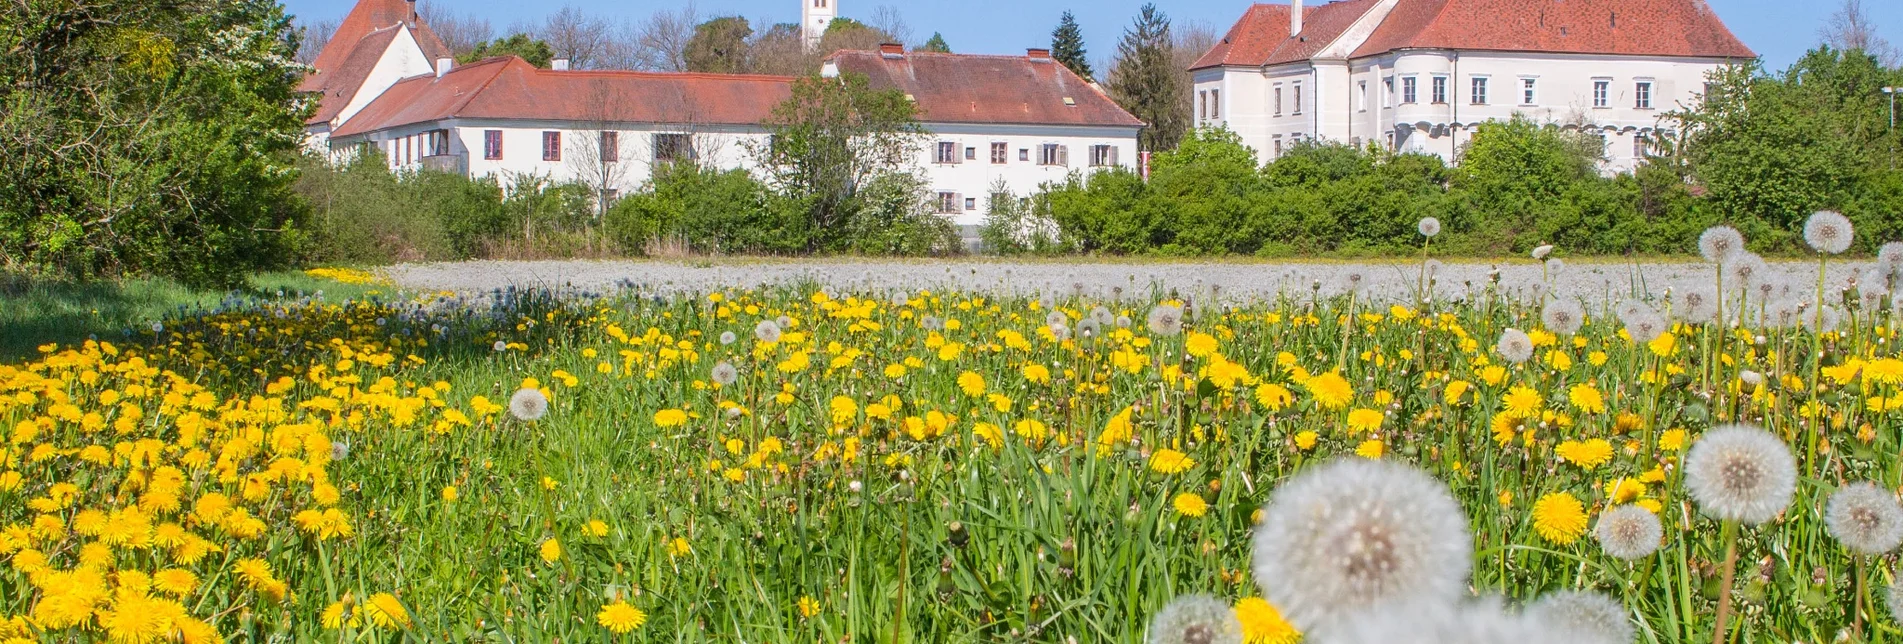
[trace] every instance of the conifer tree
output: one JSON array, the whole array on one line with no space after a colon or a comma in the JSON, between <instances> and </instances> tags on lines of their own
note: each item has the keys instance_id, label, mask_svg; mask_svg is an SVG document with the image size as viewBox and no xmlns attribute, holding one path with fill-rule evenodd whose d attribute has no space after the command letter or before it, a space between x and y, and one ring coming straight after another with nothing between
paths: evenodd
<instances>
[{"instance_id":1,"label":"conifer tree","mask_svg":"<svg viewBox=\"0 0 1903 644\"><path fill-rule=\"evenodd\" d=\"M1126 29L1110 74L1109 91L1113 99L1126 110L1149 125L1139 136L1139 148L1150 151L1174 150L1186 130L1188 119L1186 102L1180 100L1188 75L1175 66L1169 19L1152 2L1143 6L1134 24Z\"/></svg>"},{"instance_id":2,"label":"conifer tree","mask_svg":"<svg viewBox=\"0 0 1903 644\"><path fill-rule=\"evenodd\" d=\"M1087 80L1094 80L1094 73L1087 59L1087 54L1081 30L1071 12L1067 10L1063 13L1058 26L1053 32L1051 49L1053 58L1067 67L1079 76Z\"/></svg>"}]
</instances>

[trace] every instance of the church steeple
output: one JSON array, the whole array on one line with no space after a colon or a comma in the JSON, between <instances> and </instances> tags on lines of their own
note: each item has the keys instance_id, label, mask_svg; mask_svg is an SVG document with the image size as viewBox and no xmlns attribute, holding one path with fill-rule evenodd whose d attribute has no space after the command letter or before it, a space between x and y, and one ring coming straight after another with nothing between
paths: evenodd
<instances>
[{"instance_id":1,"label":"church steeple","mask_svg":"<svg viewBox=\"0 0 1903 644\"><path fill-rule=\"evenodd\" d=\"M836 0L800 0L802 4L802 18L801 27L806 46L809 50L817 47L831 23L837 16Z\"/></svg>"}]
</instances>

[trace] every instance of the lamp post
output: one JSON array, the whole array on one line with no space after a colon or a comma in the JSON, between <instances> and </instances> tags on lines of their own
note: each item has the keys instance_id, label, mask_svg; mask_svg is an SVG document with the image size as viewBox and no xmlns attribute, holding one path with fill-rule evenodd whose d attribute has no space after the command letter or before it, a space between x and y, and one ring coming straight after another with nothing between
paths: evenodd
<instances>
[{"instance_id":1,"label":"lamp post","mask_svg":"<svg viewBox=\"0 0 1903 644\"><path fill-rule=\"evenodd\" d=\"M1886 86L1880 90L1889 97L1889 127L1891 142L1891 168L1894 170L1896 166L1896 146L1895 137L1896 115L1896 97L1898 92L1903 89L1895 86Z\"/></svg>"}]
</instances>

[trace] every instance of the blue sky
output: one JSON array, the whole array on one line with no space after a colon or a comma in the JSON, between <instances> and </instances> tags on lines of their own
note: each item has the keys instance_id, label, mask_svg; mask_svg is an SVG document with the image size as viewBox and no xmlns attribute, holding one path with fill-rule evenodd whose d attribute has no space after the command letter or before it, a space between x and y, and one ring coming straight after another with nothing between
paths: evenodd
<instances>
[{"instance_id":1,"label":"blue sky","mask_svg":"<svg viewBox=\"0 0 1903 644\"><path fill-rule=\"evenodd\" d=\"M1049 45L1049 34L1063 10L1072 9L1084 30L1092 60L1107 59L1122 31L1143 4L1142 0L1095 0L1088 2L1049 0L836 0L845 17L865 17L881 4L896 7L914 32L914 40L922 41L935 31L942 33L955 51L973 53L1013 53L1028 47ZM1838 0L1706 0L1740 39L1763 56L1770 68L1783 68L1819 41L1818 31L1839 4ZM625 0L438 0L454 4L461 12L487 18L499 32L518 22L534 21L569 4L607 18L643 19L658 8L679 6L681 2L629 2ZM696 5L703 16L737 14L759 23L798 22L799 0L698 0ZM1203 22L1222 32L1248 7L1248 0L1189 0L1158 3L1176 22ZM1878 29L1894 45L1903 46L1903 0L1864 0L1863 7ZM312 20L334 20L343 17L355 0L284 0L291 13Z\"/></svg>"}]
</instances>

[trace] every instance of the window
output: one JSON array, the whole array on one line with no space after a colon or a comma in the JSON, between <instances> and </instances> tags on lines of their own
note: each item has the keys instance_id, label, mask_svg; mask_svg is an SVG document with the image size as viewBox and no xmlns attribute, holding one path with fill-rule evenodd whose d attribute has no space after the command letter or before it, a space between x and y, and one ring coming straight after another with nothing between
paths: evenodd
<instances>
[{"instance_id":1,"label":"window","mask_svg":"<svg viewBox=\"0 0 1903 644\"><path fill-rule=\"evenodd\" d=\"M1221 119L1221 105L1220 90L1210 90L1210 119Z\"/></svg>"},{"instance_id":2,"label":"window","mask_svg":"<svg viewBox=\"0 0 1903 644\"><path fill-rule=\"evenodd\" d=\"M409 136L402 137L402 162L407 165L413 161L413 147L412 145L414 138Z\"/></svg>"},{"instance_id":3,"label":"window","mask_svg":"<svg viewBox=\"0 0 1903 644\"><path fill-rule=\"evenodd\" d=\"M1282 88L1278 86L1273 89L1273 115L1280 116L1283 112L1283 99Z\"/></svg>"},{"instance_id":4,"label":"window","mask_svg":"<svg viewBox=\"0 0 1903 644\"><path fill-rule=\"evenodd\" d=\"M1448 78L1444 76L1434 76L1431 82L1431 102L1437 104L1443 104L1448 103Z\"/></svg>"},{"instance_id":5,"label":"window","mask_svg":"<svg viewBox=\"0 0 1903 644\"><path fill-rule=\"evenodd\" d=\"M975 161L976 157L976 147L966 147L964 153L964 160Z\"/></svg>"},{"instance_id":6,"label":"window","mask_svg":"<svg viewBox=\"0 0 1903 644\"><path fill-rule=\"evenodd\" d=\"M618 162L619 150L618 131L602 131L599 138L599 158L602 163Z\"/></svg>"},{"instance_id":7,"label":"window","mask_svg":"<svg viewBox=\"0 0 1903 644\"><path fill-rule=\"evenodd\" d=\"M992 143L990 147L991 157L992 164L1005 164L1008 160L1008 145L1005 143Z\"/></svg>"},{"instance_id":8,"label":"window","mask_svg":"<svg viewBox=\"0 0 1903 644\"><path fill-rule=\"evenodd\" d=\"M450 154L449 132L446 130L436 130L431 132L430 136L431 144L430 154L433 156Z\"/></svg>"},{"instance_id":9,"label":"window","mask_svg":"<svg viewBox=\"0 0 1903 644\"><path fill-rule=\"evenodd\" d=\"M502 131L498 130L484 130L484 159L489 160L502 160L503 152Z\"/></svg>"},{"instance_id":10,"label":"window","mask_svg":"<svg viewBox=\"0 0 1903 644\"><path fill-rule=\"evenodd\" d=\"M1605 108L1609 107L1609 80L1594 80L1592 98L1594 108Z\"/></svg>"},{"instance_id":11,"label":"window","mask_svg":"<svg viewBox=\"0 0 1903 644\"><path fill-rule=\"evenodd\" d=\"M655 163L665 163L679 161L691 161L697 158L692 144L691 135L678 133L653 134L652 144Z\"/></svg>"},{"instance_id":12,"label":"window","mask_svg":"<svg viewBox=\"0 0 1903 644\"><path fill-rule=\"evenodd\" d=\"M1368 89L1366 81L1359 81L1357 88L1357 99L1358 110L1364 112L1368 109L1369 103Z\"/></svg>"},{"instance_id":13,"label":"window","mask_svg":"<svg viewBox=\"0 0 1903 644\"><path fill-rule=\"evenodd\" d=\"M1292 85L1292 94L1293 106L1292 113L1298 115L1302 114L1303 104L1302 86L1298 82Z\"/></svg>"},{"instance_id":14,"label":"window","mask_svg":"<svg viewBox=\"0 0 1903 644\"><path fill-rule=\"evenodd\" d=\"M936 202L937 208L937 212L943 214L950 214L958 212L959 200L957 193L949 192L938 192Z\"/></svg>"},{"instance_id":15,"label":"window","mask_svg":"<svg viewBox=\"0 0 1903 644\"><path fill-rule=\"evenodd\" d=\"M1652 109L1652 83L1649 81L1640 81L1635 84L1635 108L1640 109Z\"/></svg>"},{"instance_id":16,"label":"window","mask_svg":"<svg viewBox=\"0 0 1903 644\"><path fill-rule=\"evenodd\" d=\"M1532 105L1536 104L1536 79L1526 78L1522 78L1522 96L1521 105Z\"/></svg>"},{"instance_id":17,"label":"window","mask_svg":"<svg viewBox=\"0 0 1903 644\"><path fill-rule=\"evenodd\" d=\"M1067 147L1056 144L1047 144L1040 146L1039 165L1044 166L1068 166Z\"/></svg>"},{"instance_id":18,"label":"window","mask_svg":"<svg viewBox=\"0 0 1903 644\"><path fill-rule=\"evenodd\" d=\"M542 157L544 161L561 161L561 133L558 131L546 131L542 133Z\"/></svg>"},{"instance_id":19,"label":"window","mask_svg":"<svg viewBox=\"0 0 1903 644\"><path fill-rule=\"evenodd\" d=\"M956 153L957 145L953 142L946 141L942 142L938 142L934 162L940 164L952 164L957 163L957 158Z\"/></svg>"},{"instance_id":20,"label":"window","mask_svg":"<svg viewBox=\"0 0 1903 644\"><path fill-rule=\"evenodd\" d=\"M1483 105L1488 103L1487 93L1488 85L1488 78L1484 77L1473 77L1471 80L1471 103L1475 105Z\"/></svg>"},{"instance_id":21,"label":"window","mask_svg":"<svg viewBox=\"0 0 1903 644\"><path fill-rule=\"evenodd\" d=\"M1417 77L1402 77L1401 102L1405 104L1412 104L1417 102Z\"/></svg>"},{"instance_id":22,"label":"window","mask_svg":"<svg viewBox=\"0 0 1903 644\"><path fill-rule=\"evenodd\" d=\"M1634 133L1633 140L1632 156L1636 159L1640 159L1645 158L1648 141L1646 135Z\"/></svg>"},{"instance_id":23,"label":"window","mask_svg":"<svg viewBox=\"0 0 1903 644\"><path fill-rule=\"evenodd\" d=\"M1210 118L1209 105L1209 92L1205 90L1198 93L1199 109L1199 119L1206 120Z\"/></svg>"},{"instance_id":24,"label":"window","mask_svg":"<svg viewBox=\"0 0 1903 644\"><path fill-rule=\"evenodd\" d=\"M975 198L968 197L964 199L963 208L966 211L976 210L976 202Z\"/></svg>"},{"instance_id":25,"label":"window","mask_svg":"<svg viewBox=\"0 0 1903 644\"><path fill-rule=\"evenodd\" d=\"M1101 167L1114 166L1118 164L1117 157L1117 147L1110 145L1095 145L1090 148L1090 165L1093 167Z\"/></svg>"},{"instance_id":26,"label":"window","mask_svg":"<svg viewBox=\"0 0 1903 644\"><path fill-rule=\"evenodd\" d=\"M1393 107L1395 100L1395 83L1393 77L1388 77L1384 79L1383 100L1383 107Z\"/></svg>"},{"instance_id":27,"label":"window","mask_svg":"<svg viewBox=\"0 0 1903 644\"><path fill-rule=\"evenodd\" d=\"M1272 145L1272 158L1278 158L1282 155L1283 149L1283 143L1281 135L1274 135Z\"/></svg>"},{"instance_id":28,"label":"window","mask_svg":"<svg viewBox=\"0 0 1903 644\"><path fill-rule=\"evenodd\" d=\"M1019 151L1019 160L1022 162L1026 162L1030 161L1030 150L1027 148L1020 148Z\"/></svg>"}]
</instances>

